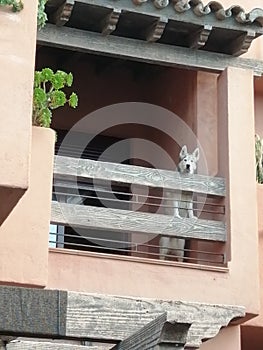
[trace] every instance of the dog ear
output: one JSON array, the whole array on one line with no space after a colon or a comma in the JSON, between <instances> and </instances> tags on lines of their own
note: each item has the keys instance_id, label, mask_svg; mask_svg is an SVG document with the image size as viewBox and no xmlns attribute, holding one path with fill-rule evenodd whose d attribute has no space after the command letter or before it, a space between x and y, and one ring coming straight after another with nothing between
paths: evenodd
<instances>
[{"instance_id":1,"label":"dog ear","mask_svg":"<svg viewBox=\"0 0 263 350\"><path fill-rule=\"evenodd\" d=\"M187 147L188 146L184 145L181 150L179 155L180 159L182 159L186 156L188 152L187 151Z\"/></svg>"},{"instance_id":2,"label":"dog ear","mask_svg":"<svg viewBox=\"0 0 263 350\"><path fill-rule=\"evenodd\" d=\"M199 148L196 148L193 153L193 155L196 159L197 162L199 159L200 151L199 153Z\"/></svg>"}]
</instances>

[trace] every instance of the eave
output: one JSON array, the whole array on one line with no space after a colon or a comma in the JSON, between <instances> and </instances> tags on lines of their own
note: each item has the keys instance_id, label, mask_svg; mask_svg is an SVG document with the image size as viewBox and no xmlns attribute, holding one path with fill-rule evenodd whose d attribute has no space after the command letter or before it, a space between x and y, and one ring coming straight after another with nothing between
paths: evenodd
<instances>
[{"instance_id":1,"label":"eave","mask_svg":"<svg viewBox=\"0 0 263 350\"><path fill-rule=\"evenodd\" d=\"M263 75L263 61L235 59L249 49L251 42L263 33L263 9L255 9L247 13L239 6L234 6L229 9L224 9L220 3L214 1L206 6L199 0L164 1L136 0L48 0L46 7L50 24L38 33L38 44L46 46L52 46L82 52L99 54L156 64L210 71L218 73L227 67L232 66L248 69L253 69L257 76ZM163 3L163 7L158 8L157 3Z\"/></svg>"}]
</instances>

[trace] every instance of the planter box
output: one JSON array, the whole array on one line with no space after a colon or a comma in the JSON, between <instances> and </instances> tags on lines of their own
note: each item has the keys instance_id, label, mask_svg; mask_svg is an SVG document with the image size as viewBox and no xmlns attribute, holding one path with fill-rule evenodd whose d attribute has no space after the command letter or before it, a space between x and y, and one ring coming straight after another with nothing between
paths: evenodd
<instances>
[{"instance_id":1,"label":"planter box","mask_svg":"<svg viewBox=\"0 0 263 350\"><path fill-rule=\"evenodd\" d=\"M17 284L31 286L45 286L47 282L48 266L48 242L50 218L53 168L54 148L55 134L53 130L43 128L33 127L30 178L29 188L16 206L7 218L0 228L1 243L0 248L0 283Z\"/></svg>"},{"instance_id":2,"label":"planter box","mask_svg":"<svg viewBox=\"0 0 263 350\"><path fill-rule=\"evenodd\" d=\"M0 196L2 205L0 207L0 225L9 214L27 189L29 182L29 175L31 130L32 96L37 26L36 22L37 12L37 1L33 0L26 0L24 9L18 13L11 12L10 8L3 6L0 7L0 39L1 45L0 66L1 86L0 84L1 108L1 119L0 138L1 142L0 161L1 165L0 172Z\"/></svg>"}]
</instances>

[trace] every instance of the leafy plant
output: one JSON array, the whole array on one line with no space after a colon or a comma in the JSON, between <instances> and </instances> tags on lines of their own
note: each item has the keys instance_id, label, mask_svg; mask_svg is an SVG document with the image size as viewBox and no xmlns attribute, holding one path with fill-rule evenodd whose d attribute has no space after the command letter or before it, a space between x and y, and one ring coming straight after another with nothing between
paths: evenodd
<instances>
[{"instance_id":1,"label":"leafy plant","mask_svg":"<svg viewBox=\"0 0 263 350\"><path fill-rule=\"evenodd\" d=\"M10 6L13 12L18 12L22 10L23 8L23 4L21 0L0 0L0 6Z\"/></svg>"},{"instance_id":2,"label":"leafy plant","mask_svg":"<svg viewBox=\"0 0 263 350\"><path fill-rule=\"evenodd\" d=\"M258 183L262 184L263 182L263 139L261 139L259 135L256 134L255 137L255 148L256 166L256 179Z\"/></svg>"},{"instance_id":3,"label":"leafy plant","mask_svg":"<svg viewBox=\"0 0 263 350\"><path fill-rule=\"evenodd\" d=\"M47 1L48 0L38 0L38 9L37 20L38 28L40 29L44 27L46 23L47 19L47 15L45 11L45 5Z\"/></svg>"},{"instance_id":4,"label":"leafy plant","mask_svg":"<svg viewBox=\"0 0 263 350\"><path fill-rule=\"evenodd\" d=\"M66 86L70 87L73 82L73 77L72 73L67 73L63 71L59 70L56 72L49 68L45 68L40 71L36 71L34 81L33 104L33 111L32 115L33 121L33 125L45 127L50 127L52 116L52 111L67 104L72 108L76 108L78 104L78 97L76 93L72 92L68 99L65 92L61 90Z\"/></svg>"}]
</instances>

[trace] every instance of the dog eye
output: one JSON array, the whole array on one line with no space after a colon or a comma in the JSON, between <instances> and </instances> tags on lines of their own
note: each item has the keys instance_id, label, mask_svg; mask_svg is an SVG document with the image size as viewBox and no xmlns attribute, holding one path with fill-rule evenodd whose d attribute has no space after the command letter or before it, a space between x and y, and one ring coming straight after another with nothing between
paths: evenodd
<instances>
[{"instance_id":1,"label":"dog eye","mask_svg":"<svg viewBox=\"0 0 263 350\"><path fill-rule=\"evenodd\" d=\"M184 158L184 162L187 162L186 158L185 160Z\"/></svg>"}]
</instances>

